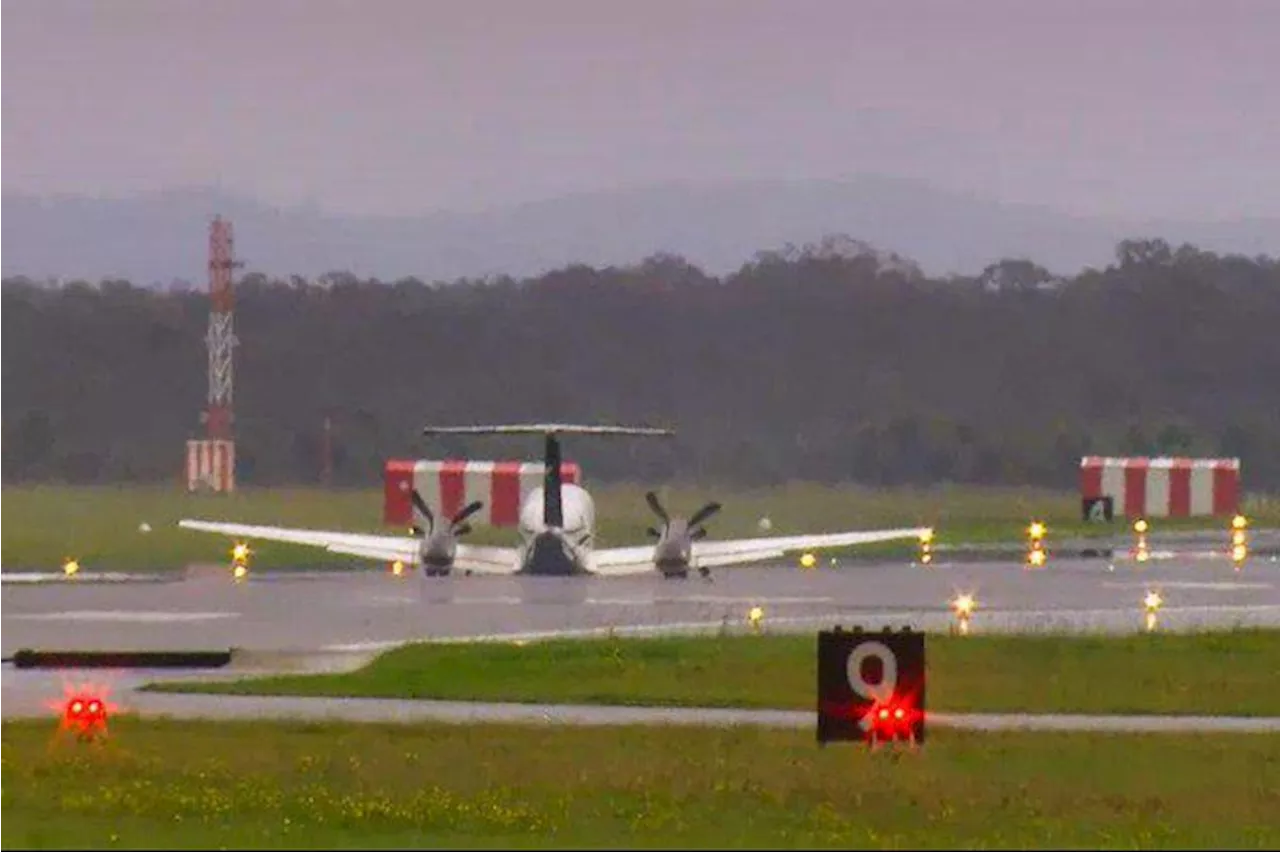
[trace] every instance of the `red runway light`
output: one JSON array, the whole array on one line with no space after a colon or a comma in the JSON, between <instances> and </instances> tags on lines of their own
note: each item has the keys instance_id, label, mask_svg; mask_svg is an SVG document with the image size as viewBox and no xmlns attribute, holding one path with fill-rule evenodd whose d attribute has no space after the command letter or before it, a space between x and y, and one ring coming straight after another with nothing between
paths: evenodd
<instances>
[{"instance_id":1,"label":"red runway light","mask_svg":"<svg viewBox=\"0 0 1280 852\"><path fill-rule=\"evenodd\" d=\"M109 715L117 710L117 706L106 699L108 687L85 684L77 686L64 683L64 695L61 701L50 701L46 706L58 713L60 717L59 731L72 731L79 739L90 740L100 735L105 736L107 732L107 723Z\"/></svg>"},{"instance_id":2,"label":"red runway light","mask_svg":"<svg viewBox=\"0 0 1280 852\"><path fill-rule=\"evenodd\" d=\"M874 705L863 718L867 720L864 724L869 728L876 738L881 740L910 739L914 725L921 719L923 714L915 710L908 701L891 701L887 703Z\"/></svg>"}]
</instances>

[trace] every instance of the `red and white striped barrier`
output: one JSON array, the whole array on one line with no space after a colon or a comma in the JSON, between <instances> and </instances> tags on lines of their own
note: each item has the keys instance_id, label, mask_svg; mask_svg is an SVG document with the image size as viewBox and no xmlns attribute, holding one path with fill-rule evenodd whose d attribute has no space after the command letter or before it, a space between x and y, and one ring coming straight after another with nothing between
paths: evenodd
<instances>
[{"instance_id":1,"label":"red and white striped barrier","mask_svg":"<svg viewBox=\"0 0 1280 852\"><path fill-rule=\"evenodd\" d=\"M235 443L229 440L187 440L186 476L188 492L204 489L220 492L235 490Z\"/></svg>"},{"instance_id":2,"label":"red and white striped barrier","mask_svg":"<svg viewBox=\"0 0 1280 852\"><path fill-rule=\"evenodd\" d=\"M410 493L415 487L433 512L445 516L451 516L472 500L483 500L485 507L470 518L471 524L501 527L517 526L520 506L531 490L543 484L545 465L540 462L518 462L443 460L387 460L384 470L384 522L391 525L408 526L414 522ZM581 484L581 473L579 464L566 462L561 465L562 480L567 483Z\"/></svg>"},{"instance_id":3,"label":"red and white striped barrier","mask_svg":"<svg viewBox=\"0 0 1280 852\"><path fill-rule=\"evenodd\" d=\"M1238 512L1240 497L1240 462L1239 458L1219 459L1117 457L1083 457L1080 466L1080 493L1083 500L1112 497L1114 512L1128 518L1145 517L1183 517L1228 515Z\"/></svg>"}]
</instances>

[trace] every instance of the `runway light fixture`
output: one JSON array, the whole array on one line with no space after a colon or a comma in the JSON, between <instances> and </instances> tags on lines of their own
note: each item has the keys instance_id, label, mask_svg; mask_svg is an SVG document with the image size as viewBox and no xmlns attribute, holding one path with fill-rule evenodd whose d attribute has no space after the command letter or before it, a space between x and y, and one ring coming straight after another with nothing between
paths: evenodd
<instances>
[{"instance_id":1,"label":"runway light fixture","mask_svg":"<svg viewBox=\"0 0 1280 852\"><path fill-rule=\"evenodd\" d=\"M90 684L74 685L64 682L62 697L46 702L46 706L59 715L59 732L72 732L80 742L92 742L107 736L108 717L118 710L119 706L109 699L109 687Z\"/></svg>"},{"instance_id":2,"label":"runway light fixture","mask_svg":"<svg viewBox=\"0 0 1280 852\"><path fill-rule=\"evenodd\" d=\"M1240 569L1248 554L1248 548L1247 519L1242 514L1237 514L1232 518L1231 527L1231 544L1230 555L1236 570Z\"/></svg>"},{"instance_id":3,"label":"runway light fixture","mask_svg":"<svg viewBox=\"0 0 1280 852\"><path fill-rule=\"evenodd\" d=\"M1136 561L1142 563L1147 561L1150 557L1150 553L1147 540L1147 533L1149 530L1149 524L1145 518L1139 518L1134 522L1133 527L1136 537L1136 541L1134 551L1134 557Z\"/></svg>"},{"instance_id":4,"label":"runway light fixture","mask_svg":"<svg viewBox=\"0 0 1280 852\"><path fill-rule=\"evenodd\" d=\"M806 569L812 569L816 564L816 558L812 552L805 552L800 559L800 566Z\"/></svg>"},{"instance_id":5,"label":"runway light fixture","mask_svg":"<svg viewBox=\"0 0 1280 852\"><path fill-rule=\"evenodd\" d=\"M235 580L243 580L247 574L247 567L242 563L236 563L233 567L232 573Z\"/></svg>"},{"instance_id":6,"label":"runway light fixture","mask_svg":"<svg viewBox=\"0 0 1280 852\"><path fill-rule=\"evenodd\" d=\"M1164 601L1157 590L1151 589L1146 592L1143 601L1143 605L1145 610L1144 621L1145 628L1147 632L1152 632L1156 629L1158 620L1158 612Z\"/></svg>"},{"instance_id":7,"label":"runway light fixture","mask_svg":"<svg viewBox=\"0 0 1280 852\"><path fill-rule=\"evenodd\" d=\"M1044 546L1044 539L1047 534L1047 525L1038 520L1034 520L1027 528L1028 544L1028 549L1026 557L1026 562L1029 567L1036 568L1043 567L1047 561L1047 553Z\"/></svg>"},{"instance_id":8,"label":"runway light fixture","mask_svg":"<svg viewBox=\"0 0 1280 852\"><path fill-rule=\"evenodd\" d=\"M926 528L920 533L919 537L920 553L919 560L922 565L930 565L933 560L932 546L934 538L934 530L931 528Z\"/></svg>"},{"instance_id":9,"label":"runway light fixture","mask_svg":"<svg viewBox=\"0 0 1280 852\"><path fill-rule=\"evenodd\" d=\"M402 560L396 560L390 564L392 574L398 577L403 575L405 567Z\"/></svg>"},{"instance_id":10,"label":"runway light fixture","mask_svg":"<svg viewBox=\"0 0 1280 852\"><path fill-rule=\"evenodd\" d=\"M80 568L78 561L73 558L67 558L64 562L62 568L64 575L68 577L73 577L79 572Z\"/></svg>"},{"instance_id":11,"label":"runway light fixture","mask_svg":"<svg viewBox=\"0 0 1280 852\"><path fill-rule=\"evenodd\" d=\"M967 635L969 631L969 623L977 603L976 599L972 593L957 593L950 603L956 618L958 631L962 635Z\"/></svg>"},{"instance_id":12,"label":"runway light fixture","mask_svg":"<svg viewBox=\"0 0 1280 852\"><path fill-rule=\"evenodd\" d=\"M1248 554L1248 549L1246 544L1237 544L1232 547L1231 558L1237 569L1238 569L1247 558Z\"/></svg>"},{"instance_id":13,"label":"runway light fixture","mask_svg":"<svg viewBox=\"0 0 1280 852\"><path fill-rule=\"evenodd\" d=\"M758 631L762 622L764 615L764 610L760 605L755 605L749 611L747 617L748 622L752 629Z\"/></svg>"},{"instance_id":14,"label":"runway light fixture","mask_svg":"<svg viewBox=\"0 0 1280 852\"><path fill-rule=\"evenodd\" d=\"M247 544L242 542L237 542L232 549L232 560L236 563L246 563L250 554L250 550Z\"/></svg>"}]
</instances>

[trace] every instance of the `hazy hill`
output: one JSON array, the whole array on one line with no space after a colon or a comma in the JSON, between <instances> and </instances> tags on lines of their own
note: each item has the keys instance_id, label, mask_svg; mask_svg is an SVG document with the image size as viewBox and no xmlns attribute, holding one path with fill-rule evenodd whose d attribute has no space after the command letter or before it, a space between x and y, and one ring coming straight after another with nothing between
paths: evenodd
<instances>
[{"instance_id":1,"label":"hazy hill","mask_svg":"<svg viewBox=\"0 0 1280 852\"><path fill-rule=\"evenodd\" d=\"M385 280L414 276L432 281L493 274L533 275L578 261L592 265L630 264L656 252L677 253L714 275L733 271L762 248L814 242L829 233L842 233L916 260L928 275L973 274L1002 257L1029 257L1059 275L1109 263L1118 240L1156 235L1176 244L1187 240L1207 250L1248 255L1280 253L1280 218L1223 223L1106 221L1080 219L1045 208L1000 204L897 179L864 178L850 181L804 182L760 181L667 185L564 197L481 213L440 213L406 218L342 217L311 208L276 209L245 198L206 189L183 189L128 199L38 198L6 193L3 199L3 275L97 279L120 276L140 284L205 281L207 222L216 212L234 221L238 253L250 270L277 276L318 274L343 270Z\"/></svg>"}]
</instances>

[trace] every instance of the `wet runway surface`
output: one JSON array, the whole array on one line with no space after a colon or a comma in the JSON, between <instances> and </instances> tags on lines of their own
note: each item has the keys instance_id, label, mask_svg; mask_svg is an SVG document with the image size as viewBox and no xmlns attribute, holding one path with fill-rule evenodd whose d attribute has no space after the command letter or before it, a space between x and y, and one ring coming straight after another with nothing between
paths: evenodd
<instances>
[{"instance_id":1,"label":"wet runway surface","mask_svg":"<svg viewBox=\"0 0 1280 852\"><path fill-rule=\"evenodd\" d=\"M9 658L17 649L201 650L235 648L259 651L372 650L415 639L618 629L693 629L742 624L752 606L762 607L766 628L833 624L943 629L953 619L948 604L958 592L974 593L978 603L971 625L975 630L1134 630L1142 625L1142 600L1148 588L1158 589L1163 599L1160 626L1172 629L1204 625L1280 624L1280 562L1255 561L1236 571L1228 560L1170 560L1140 564L1081 559L1054 561L1047 568L1029 569L1015 562L921 566L905 562L801 569L790 563L720 570L712 582L665 580L659 577L599 578L397 577L382 569L356 573L252 575L237 583L226 572L170 582L94 583L89 576L43 584L5 584L3 591L3 655Z\"/></svg>"},{"instance_id":2,"label":"wet runway surface","mask_svg":"<svg viewBox=\"0 0 1280 852\"><path fill-rule=\"evenodd\" d=\"M280 666L280 659L305 653L309 670L359 665L373 652L408 641L428 639L490 640L617 633L621 635L746 629L749 609L763 609L763 630L815 630L836 625L947 630L955 621L949 603L958 592L972 593L978 599L970 631L1087 631L1132 632L1144 629L1143 597L1153 588L1162 596L1157 629L1280 625L1280 562L1254 558L1237 571L1227 559L1173 559L1142 563L1060 558L1037 570L1017 562L916 565L909 562L855 563L804 570L791 563L722 569L710 583L697 578L674 582L657 577L593 578L398 577L379 569L356 573L254 575L235 582L225 571L163 582L93 582L89 575L47 583L5 583L3 590L3 655L9 659L17 650L244 650L243 661L226 670L177 676L241 676L259 671L299 668L298 662ZM4 665L4 716L39 712L67 679L101 680L95 672L18 671ZM176 676L167 672L113 672L109 680L151 712L197 713L198 702L250 711L250 700L132 693L138 683ZM395 717L394 706L345 701L342 715ZM425 714L434 702L410 702Z\"/></svg>"}]
</instances>

